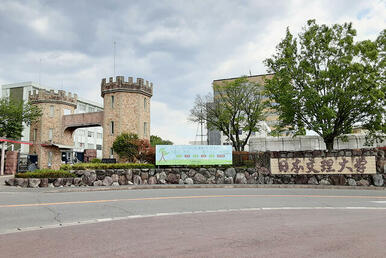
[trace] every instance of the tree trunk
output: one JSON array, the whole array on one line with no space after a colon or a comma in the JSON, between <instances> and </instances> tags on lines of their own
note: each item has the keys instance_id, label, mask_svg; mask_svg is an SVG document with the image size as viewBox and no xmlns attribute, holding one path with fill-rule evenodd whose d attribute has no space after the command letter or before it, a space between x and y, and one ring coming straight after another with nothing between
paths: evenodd
<instances>
[{"instance_id":1,"label":"tree trunk","mask_svg":"<svg viewBox=\"0 0 386 258\"><path fill-rule=\"evenodd\" d=\"M324 141L326 145L326 149L329 151L333 150L334 144L334 138L325 138Z\"/></svg>"}]
</instances>

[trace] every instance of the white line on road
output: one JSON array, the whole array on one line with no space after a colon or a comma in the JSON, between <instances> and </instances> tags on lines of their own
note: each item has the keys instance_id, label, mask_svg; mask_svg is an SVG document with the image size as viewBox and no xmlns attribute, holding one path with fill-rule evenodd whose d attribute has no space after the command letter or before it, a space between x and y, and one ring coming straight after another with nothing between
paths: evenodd
<instances>
[{"instance_id":1,"label":"white line on road","mask_svg":"<svg viewBox=\"0 0 386 258\"><path fill-rule=\"evenodd\" d=\"M374 203L386 204L386 201L370 201Z\"/></svg>"},{"instance_id":2,"label":"white line on road","mask_svg":"<svg viewBox=\"0 0 386 258\"><path fill-rule=\"evenodd\" d=\"M101 218L75 222L70 222L40 226L29 227L6 230L4 232L0 232L0 235L19 232L23 232L40 230L45 229L66 227L70 226L79 225L92 224L102 222L116 221L128 219L133 219L154 217L169 216L181 215L198 214L210 213L223 212L234 212L255 211L278 210L386 210L386 207L263 207L261 208L252 208L230 209L209 210L199 211L175 212L150 214L134 215L119 217Z\"/></svg>"}]
</instances>

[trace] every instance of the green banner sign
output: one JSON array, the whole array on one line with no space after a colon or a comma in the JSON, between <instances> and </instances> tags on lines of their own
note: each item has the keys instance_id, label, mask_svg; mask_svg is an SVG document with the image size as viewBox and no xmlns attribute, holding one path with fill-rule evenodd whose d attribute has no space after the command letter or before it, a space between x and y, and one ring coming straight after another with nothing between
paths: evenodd
<instances>
[{"instance_id":1,"label":"green banner sign","mask_svg":"<svg viewBox=\"0 0 386 258\"><path fill-rule=\"evenodd\" d=\"M221 145L156 145L156 165L232 165L232 146L228 145L223 146Z\"/></svg>"}]
</instances>

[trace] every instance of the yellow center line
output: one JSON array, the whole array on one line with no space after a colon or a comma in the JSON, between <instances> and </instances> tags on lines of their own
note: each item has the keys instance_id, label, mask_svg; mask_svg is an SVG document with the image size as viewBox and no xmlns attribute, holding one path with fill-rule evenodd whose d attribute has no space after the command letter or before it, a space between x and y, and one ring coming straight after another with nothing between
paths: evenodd
<instances>
[{"instance_id":1,"label":"yellow center line","mask_svg":"<svg viewBox=\"0 0 386 258\"><path fill-rule=\"evenodd\" d=\"M155 197L133 198L114 199L104 200L77 201L59 202L40 203L20 204L12 204L0 205L0 208L21 207L49 206L60 205L81 204L104 203L110 202L131 201L138 201L161 200L184 199L192 199L215 198L243 197L292 197L315 198L340 198L363 199L386 199L386 196L345 196L323 195L202 195L198 196L185 196Z\"/></svg>"}]
</instances>

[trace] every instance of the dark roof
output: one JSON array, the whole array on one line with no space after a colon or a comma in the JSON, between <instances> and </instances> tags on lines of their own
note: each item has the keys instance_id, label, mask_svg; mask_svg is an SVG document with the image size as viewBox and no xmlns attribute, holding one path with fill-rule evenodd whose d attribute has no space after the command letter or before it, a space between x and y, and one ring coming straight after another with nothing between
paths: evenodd
<instances>
[{"instance_id":1,"label":"dark roof","mask_svg":"<svg viewBox=\"0 0 386 258\"><path fill-rule=\"evenodd\" d=\"M267 73L265 74L253 75L249 76L245 76L247 79L248 78L254 77L258 77L270 75L272 75L275 73ZM217 81L232 80L237 79L243 77L244 77L244 76L239 76L239 77L228 78L222 79L217 79L212 81Z\"/></svg>"}]
</instances>

